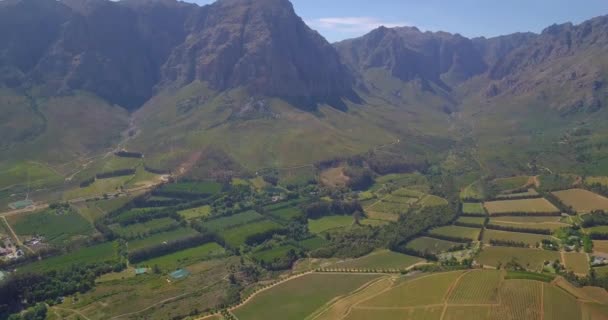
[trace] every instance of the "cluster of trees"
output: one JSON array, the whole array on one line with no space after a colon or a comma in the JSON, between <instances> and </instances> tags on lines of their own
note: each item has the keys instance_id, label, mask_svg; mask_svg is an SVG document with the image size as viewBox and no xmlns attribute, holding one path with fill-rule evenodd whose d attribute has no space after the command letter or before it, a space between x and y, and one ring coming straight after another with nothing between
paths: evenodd
<instances>
[{"instance_id":1,"label":"cluster of trees","mask_svg":"<svg viewBox=\"0 0 608 320\"><path fill-rule=\"evenodd\" d=\"M256 261L264 268L271 271L278 271L282 270L291 269L294 263L301 257L306 256L302 250L297 251L291 248L285 255L275 258L270 261L262 260Z\"/></svg>"},{"instance_id":2,"label":"cluster of trees","mask_svg":"<svg viewBox=\"0 0 608 320\"><path fill-rule=\"evenodd\" d=\"M93 288L97 277L103 274L111 272L118 272L124 269L127 265L123 262L100 262L92 264L74 265L64 270L55 270L40 274L28 273L16 273L0 284L0 312L11 313L17 312L27 307L32 306L38 303L57 303L61 297L73 294L79 292L83 293Z\"/></svg>"},{"instance_id":3,"label":"cluster of trees","mask_svg":"<svg viewBox=\"0 0 608 320\"><path fill-rule=\"evenodd\" d=\"M136 158L138 159L143 158L143 154L138 152L131 152L123 150L119 151L114 153L114 154L119 157L130 158Z\"/></svg>"},{"instance_id":4,"label":"cluster of trees","mask_svg":"<svg viewBox=\"0 0 608 320\"><path fill-rule=\"evenodd\" d=\"M320 258L329 258L333 257L346 258L353 258L360 257L372 252L374 249L386 246L390 234L386 232L386 228L376 228L369 226L354 228L349 231L328 235L326 237L328 244L310 252L311 257Z\"/></svg>"},{"instance_id":5,"label":"cluster of trees","mask_svg":"<svg viewBox=\"0 0 608 320\"><path fill-rule=\"evenodd\" d=\"M593 183L595 184L587 185L586 184L586 188L590 191L606 196L608 196L608 186L598 183Z\"/></svg>"},{"instance_id":6,"label":"cluster of trees","mask_svg":"<svg viewBox=\"0 0 608 320\"><path fill-rule=\"evenodd\" d=\"M412 256L420 257L430 261L437 261L439 260L437 256L433 253L427 250L423 251L413 249L406 246L403 246L403 247L399 249L399 252Z\"/></svg>"},{"instance_id":7,"label":"cluster of trees","mask_svg":"<svg viewBox=\"0 0 608 320\"><path fill-rule=\"evenodd\" d=\"M444 206L424 207L420 208L414 207L410 208L406 214L401 215L397 222L386 227L387 233L391 235L390 240L389 247L395 251L399 251L403 244L404 244L433 227L450 224L454 220L457 215L458 204L450 201L450 204Z\"/></svg>"},{"instance_id":8,"label":"cluster of trees","mask_svg":"<svg viewBox=\"0 0 608 320\"><path fill-rule=\"evenodd\" d=\"M20 313L11 315L8 318L8 320L45 320L47 317L47 308L46 304L39 303L32 307ZM0 319L2 316L0 313Z\"/></svg>"},{"instance_id":9,"label":"cluster of trees","mask_svg":"<svg viewBox=\"0 0 608 320\"><path fill-rule=\"evenodd\" d=\"M358 167L348 167L345 169L345 173L349 178L349 180L346 186L353 190L365 190L372 186L375 183L373 173L369 169Z\"/></svg>"},{"instance_id":10,"label":"cluster of trees","mask_svg":"<svg viewBox=\"0 0 608 320\"><path fill-rule=\"evenodd\" d=\"M96 178L95 177L91 177L81 182L79 186L81 187L79 188L85 188L93 184L96 180Z\"/></svg>"},{"instance_id":11,"label":"cluster of trees","mask_svg":"<svg viewBox=\"0 0 608 320\"><path fill-rule=\"evenodd\" d=\"M129 169L120 169L96 174L95 178L100 179L104 179L116 177L127 176L132 175L136 173L136 169L131 168Z\"/></svg>"},{"instance_id":12,"label":"cluster of trees","mask_svg":"<svg viewBox=\"0 0 608 320\"><path fill-rule=\"evenodd\" d=\"M581 226L585 228L602 225L608 225L608 214L606 213L602 210L596 210L598 211L594 211L587 215L583 216Z\"/></svg>"},{"instance_id":13,"label":"cluster of trees","mask_svg":"<svg viewBox=\"0 0 608 320\"><path fill-rule=\"evenodd\" d=\"M529 246L526 243L509 240L505 240L491 239L489 243L493 246L512 247L516 247L525 248Z\"/></svg>"},{"instance_id":14,"label":"cluster of trees","mask_svg":"<svg viewBox=\"0 0 608 320\"><path fill-rule=\"evenodd\" d=\"M351 215L356 211L363 212L363 208L358 201L345 201L335 200L331 202L323 201L319 201L308 204L304 209L305 214L307 218L312 219L316 219L320 218L324 216L333 215Z\"/></svg>"},{"instance_id":15,"label":"cluster of trees","mask_svg":"<svg viewBox=\"0 0 608 320\"><path fill-rule=\"evenodd\" d=\"M564 203L556 196L553 193L549 192L543 192L542 195L544 197L557 207L561 212L564 212L570 215L576 215L576 212L572 206L569 206Z\"/></svg>"},{"instance_id":16,"label":"cluster of trees","mask_svg":"<svg viewBox=\"0 0 608 320\"><path fill-rule=\"evenodd\" d=\"M551 235L552 231L550 229L534 228L528 228L514 227L501 225L489 224L485 226L487 229L491 229L495 230L512 232L527 233L537 234L544 235Z\"/></svg>"},{"instance_id":17,"label":"cluster of trees","mask_svg":"<svg viewBox=\"0 0 608 320\"><path fill-rule=\"evenodd\" d=\"M164 175L169 174L172 172L168 170L159 169L150 167L146 165L144 167L144 170L150 173L156 174L159 175Z\"/></svg>"}]
</instances>

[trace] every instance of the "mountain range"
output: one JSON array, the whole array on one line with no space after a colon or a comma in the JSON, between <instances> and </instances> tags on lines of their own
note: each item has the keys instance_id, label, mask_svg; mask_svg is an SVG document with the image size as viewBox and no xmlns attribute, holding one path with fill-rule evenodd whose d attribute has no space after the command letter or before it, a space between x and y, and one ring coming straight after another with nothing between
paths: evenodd
<instances>
[{"instance_id":1,"label":"mountain range","mask_svg":"<svg viewBox=\"0 0 608 320\"><path fill-rule=\"evenodd\" d=\"M604 124L608 94L608 15L577 24L552 25L539 34L520 33L492 38L469 38L446 32L424 32L414 27L378 28L363 36L331 44L304 23L288 0L220 0L205 6L167 0L5 0L0 3L0 133L6 138L0 144L0 169L15 170L24 159L46 163L65 174L74 163L83 164L119 145L145 153L148 166L162 170L184 170L195 176L206 176L221 169L246 175L267 168L302 168L321 160L379 149L403 156L415 155L435 161L445 170L464 172L471 166L506 175L530 169L530 162L588 174L603 170L608 163L608 131Z\"/></svg>"}]
</instances>

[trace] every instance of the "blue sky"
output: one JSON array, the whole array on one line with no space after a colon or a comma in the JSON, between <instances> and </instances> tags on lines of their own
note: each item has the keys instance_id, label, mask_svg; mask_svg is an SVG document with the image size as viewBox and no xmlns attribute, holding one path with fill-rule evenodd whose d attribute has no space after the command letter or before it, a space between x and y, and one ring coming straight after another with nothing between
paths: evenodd
<instances>
[{"instance_id":1,"label":"blue sky","mask_svg":"<svg viewBox=\"0 0 608 320\"><path fill-rule=\"evenodd\" d=\"M489 37L521 31L539 32L546 27L554 23L574 22L578 23L595 16L608 14L608 0L447 0L303 0L292 0L297 13L311 26L332 42L362 35L381 25L392 27L402 25L415 26L422 30L439 31L439 30L462 34L469 37L484 36ZM203 4L214 2L211 0L188 0Z\"/></svg>"}]
</instances>

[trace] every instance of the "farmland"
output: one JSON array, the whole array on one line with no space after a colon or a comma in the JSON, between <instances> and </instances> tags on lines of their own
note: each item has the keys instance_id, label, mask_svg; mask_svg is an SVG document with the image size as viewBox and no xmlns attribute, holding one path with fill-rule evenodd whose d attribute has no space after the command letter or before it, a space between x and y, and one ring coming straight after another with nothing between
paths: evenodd
<instances>
[{"instance_id":1,"label":"farmland","mask_svg":"<svg viewBox=\"0 0 608 320\"><path fill-rule=\"evenodd\" d=\"M259 221L264 219L264 217L258 213L254 211L248 211L240 213L230 216L208 220L204 222L205 227L211 230L218 231L227 229L243 225L254 222Z\"/></svg>"},{"instance_id":2,"label":"farmland","mask_svg":"<svg viewBox=\"0 0 608 320\"><path fill-rule=\"evenodd\" d=\"M582 213L588 213L595 210L608 210L608 198L601 196L589 191L582 189L569 189L571 190L559 191L552 193L561 200L565 205L573 207L577 212Z\"/></svg>"},{"instance_id":3,"label":"farmland","mask_svg":"<svg viewBox=\"0 0 608 320\"><path fill-rule=\"evenodd\" d=\"M393 252L386 250L381 250L360 258L337 263L331 267L334 268L359 269L388 270L386 269L394 270L403 270L423 260L419 258L410 256L404 254Z\"/></svg>"},{"instance_id":4,"label":"farmland","mask_svg":"<svg viewBox=\"0 0 608 320\"><path fill-rule=\"evenodd\" d=\"M448 303L452 304L494 304L498 303L498 293L502 277L501 271L474 271L468 273L459 280L458 284L449 297Z\"/></svg>"},{"instance_id":5,"label":"farmland","mask_svg":"<svg viewBox=\"0 0 608 320\"><path fill-rule=\"evenodd\" d=\"M571 320L581 319L581 309L575 298L563 290L549 284L543 284L544 295L544 315L545 319L573 319Z\"/></svg>"},{"instance_id":6,"label":"farmland","mask_svg":"<svg viewBox=\"0 0 608 320\"><path fill-rule=\"evenodd\" d=\"M378 212L386 214L397 215L405 213L414 205L424 206L429 207L446 205L448 201L443 198L428 194L415 189L401 188L394 191L388 195L375 202L370 206L366 208L366 211L373 212ZM377 217L370 216L370 217L377 218Z\"/></svg>"},{"instance_id":7,"label":"farmland","mask_svg":"<svg viewBox=\"0 0 608 320\"><path fill-rule=\"evenodd\" d=\"M124 238L131 239L153 234L167 230L172 229L178 226L178 222L170 218L161 218L147 221L142 223L134 224L123 226L116 224L109 226L115 233Z\"/></svg>"},{"instance_id":8,"label":"farmland","mask_svg":"<svg viewBox=\"0 0 608 320\"><path fill-rule=\"evenodd\" d=\"M516 177L502 178L496 179L492 181L492 184L501 192L517 189L521 188L527 185L531 177L525 176L514 176Z\"/></svg>"},{"instance_id":9,"label":"farmland","mask_svg":"<svg viewBox=\"0 0 608 320\"><path fill-rule=\"evenodd\" d=\"M145 238L134 240L128 242L129 250L133 251L148 247L155 246L166 243L182 239L193 236L199 234L192 229L183 227L177 229L165 232L157 233Z\"/></svg>"},{"instance_id":10,"label":"farmland","mask_svg":"<svg viewBox=\"0 0 608 320\"><path fill-rule=\"evenodd\" d=\"M608 253L608 240L594 240L593 243L594 252Z\"/></svg>"},{"instance_id":11,"label":"farmland","mask_svg":"<svg viewBox=\"0 0 608 320\"><path fill-rule=\"evenodd\" d=\"M567 270L571 271L577 274L586 275L589 271L589 260L588 256L584 253L572 252L567 252L563 254L564 256L564 264Z\"/></svg>"},{"instance_id":12,"label":"farmland","mask_svg":"<svg viewBox=\"0 0 608 320\"><path fill-rule=\"evenodd\" d=\"M420 252L427 252L435 254L446 251L461 244L455 242L443 240L427 237L419 237L407 243L406 247Z\"/></svg>"},{"instance_id":13,"label":"farmland","mask_svg":"<svg viewBox=\"0 0 608 320\"><path fill-rule=\"evenodd\" d=\"M496 196L496 199L504 200L520 198L529 198L540 197L540 194L534 189L529 189L528 191L508 194L500 194Z\"/></svg>"},{"instance_id":14,"label":"farmland","mask_svg":"<svg viewBox=\"0 0 608 320\"><path fill-rule=\"evenodd\" d=\"M352 226L354 222L353 218L350 216L326 216L319 219L309 219L308 222L310 231L317 234L337 229L344 228Z\"/></svg>"},{"instance_id":15,"label":"farmland","mask_svg":"<svg viewBox=\"0 0 608 320\"><path fill-rule=\"evenodd\" d=\"M45 241L55 245L59 245L70 241L77 237L85 237L91 235L94 231L92 225L71 208L60 212L52 209L48 209L44 211L23 215L16 215L9 218L8 221L16 233L21 237L39 235L44 237Z\"/></svg>"},{"instance_id":16,"label":"farmland","mask_svg":"<svg viewBox=\"0 0 608 320\"><path fill-rule=\"evenodd\" d=\"M513 260L524 267L531 270L538 270L542 269L544 261L551 261L560 260L560 256L559 252L536 249L524 248L500 247L488 247L483 249L477 258L477 260L480 264L492 266L494 267L505 264Z\"/></svg>"},{"instance_id":17,"label":"farmland","mask_svg":"<svg viewBox=\"0 0 608 320\"><path fill-rule=\"evenodd\" d=\"M105 243L89 247L83 248L68 254L52 257L29 264L19 269L20 272L41 272L53 270L60 270L67 269L71 266L76 264L80 265L111 261L117 262L119 258L117 248L118 248L118 244L114 242Z\"/></svg>"},{"instance_id":18,"label":"farmland","mask_svg":"<svg viewBox=\"0 0 608 320\"><path fill-rule=\"evenodd\" d=\"M484 205L490 215L517 213L559 213L560 211L547 200L543 198L536 199L507 200L486 202L485 201Z\"/></svg>"},{"instance_id":19,"label":"farmland","mask_svg":"<svg viewBox=\"0 0 608 320\"><path fill-rule=\"evenodd\" d=\"M450 237L471 239L472 240L477 240L481 229L474 228L455 226L444 226L446 227L441 227L433 229L429 232L431 236L434 235Z\"/></svg>"},{"instance_id":20,"label":"farmland","mask_svg":"<svg viewBox=\"0 0 608 320\"><path fill-rule=\"evenodd\" d=\"M490 219L490 224L498 226L517 228L526 229L548 229L553 231L557 229L569 226L568 224L557 222L532 222L535 220L530 220L526 221L525 218L535 218L533 217L528 217L524 216L520 221L509 221L509 219L505 220L502 218L514 218L512 217L498 217Z\"/></svg>"},{"instance_id":21,"label":"farmland","mask_svg":"<svg viewBox=\"0 0 608 320\"><path fill-rule=\"evenodd\" d=\"M481 226L484 225L486 218L484 217L472 217L462 216L457 219L458 224L459 223L472 224Z\"/></svg>"},{"instance_id":22,"label":"farmland","mask_svg":"<svg viewBox=\"0 0 608 320\"><path fill-rule=\"evenodd\" d=\"M187 249L138 263L139 266L147 266L151 267L156 265L163 270L170 271L180 268L186 267L200 261L212 258L222 257L225 253L225 250L219 245L215 243L208 243L203 245Z\"/></svg>"},{"instance_id":23,"label":"farmland","mask_svg":"<svg viewBox=\"0 0 608 320\"><path fill-rule=\"evenodd\" d=\"M487 229L484 233L483 238L484 243L488 243L492 240L509 241L518 242L522 242L530 246L535 246L540 243L545 239L551 239L551 237L546 235L542 235L529 233L509 232L505 231Z\"/></svg>"},{"instance_id":24,"label":"farmland","mask_svg":"<svg viewBox=\"0 0 608 320\"><path fill-rule=\"evenodd\" d=\"M238 318L243 320L254 319L303 319L334 298L348 293L379 277L375 275L328 274L310 274L286 282L276 286L269 290L259 293L249 302L245 305L233 311Z\"/></svg>"},{"instance_id":25,"label":"farmland","mask_svg":"<svg viewBox=\"0 0 608 320\"><path fill-rule=\"evenodd\" d=\"M211 213L211 206L207 205L203 206L189 209L178 211L178 214L182 216L183 218L188 220L208 217Z\"/></svg>"},{"instance_id":26,"label":"farmland","mask_svg":"<svg viewBox=\"0 0 608 320\"><path fill-rule=\"evenodd\" d=\"M492 308L492 319L541 319L542 307L542 289L543 283L525 280L506 280L500 289L501 305L497 308Z\"/></svg>"},{"instance_id":27,"label":"farmland","mask_svg":"<svg viewBox=\"0 0 608 320\"><path fill-rule=\"evenodd\" d=\"M208 181L204 182L184 182L166 185L161 188L161 192L168 193L182 194L205 195L213 195L221 191L222 185L216 182Z\"/></svg>"},{"instance_id":28,"label":"farmland","mask_svg":"<svg viewBox=\"0 0 608 320\"><path fill-rule=\"evenodd\" d=\"M430 305L442 303L445 295L447 291L452 285L464 272L450 272L448 273L441 273L423 277L395 286L389 290L359 304L358 306L363 308L367 307L376 308L397 308L410 307L420 305Z\"/></svg>"},{"instance_id":29,"label":"farmland","mask_svg":"<svg viewBox=\"0 0 608 320\"><path fill-rule=\"evenodd\" d=\"M224 231L221 235L226 242L233 247L237 247L245 243L249 237L261 234L265 234L271 232L278 232L282 229L280 225L271 221L264 220L233 228Z\"/></svg>"},{"instance_id":30,"label":"farmland","mask_svg":"<svg viewBox=\"0 0 608 320\"><path fill-rule=\"evenodd\" d=\"M466 203L466 202L462 204L462 210L464 214L485 215L486 213L484 208L482 204L480 203Z\"/></svg>"}]
</instances>

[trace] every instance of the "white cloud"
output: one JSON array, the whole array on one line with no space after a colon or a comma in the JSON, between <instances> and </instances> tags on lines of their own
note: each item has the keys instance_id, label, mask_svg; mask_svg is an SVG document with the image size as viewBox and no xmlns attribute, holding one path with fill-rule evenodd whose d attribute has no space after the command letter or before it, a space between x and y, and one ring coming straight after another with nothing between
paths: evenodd
<instances>
[{"instance_id":1,"label":"white cloud","mask_svg":"<svg viewBox=\"0 0 608 320\"><path fill-rule=\"evenodd\" d=\"M321 31L331 31L345 33L365 33L381 26L389 27L389 28L408 25L408 22L396 21L395 22L385 21L371 17L325 17L327 18L322 18L306 20L306 23L313 28L318 29Z\"/></svg>"}]
</instances>

